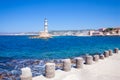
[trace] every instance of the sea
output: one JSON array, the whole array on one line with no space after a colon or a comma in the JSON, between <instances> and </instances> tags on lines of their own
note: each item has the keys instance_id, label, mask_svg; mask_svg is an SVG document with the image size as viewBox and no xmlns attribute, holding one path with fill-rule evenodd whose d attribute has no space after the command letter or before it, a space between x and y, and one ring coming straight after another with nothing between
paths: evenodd
<instances>
[{"instance_id":1,"label":"sea","mask_svg":"<svg viewBox=\"0 0 120 80\"><path fill-rule=\"evenodd\" d=\"M11 79L20 80L21 68L26 67L30 67L32 70L33 76L37 76L43 74L44 74L44 67L45 67L44 63L47 61L51 61L55 60L58 64L60 61L58 60L68 58L73 58L86 55L102 54L105 50L109 50L109 49L113 50L115 48L120 48L120 36L55 36L51 38L47 39L31 39L30 36L0 36L0 76L4 76L2 80L9 80Z\"/></svg>"}]
</instances>

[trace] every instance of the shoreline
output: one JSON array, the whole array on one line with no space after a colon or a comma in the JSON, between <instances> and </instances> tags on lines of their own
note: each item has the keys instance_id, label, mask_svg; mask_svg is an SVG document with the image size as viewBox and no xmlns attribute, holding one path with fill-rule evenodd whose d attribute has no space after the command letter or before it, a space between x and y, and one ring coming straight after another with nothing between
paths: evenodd
<instances>
[{"instance_id":1,"label":"shoreline","mask_svg":"<svg viewBox=\"0 0 120 80\"><path fill-rule=\"evenodd\" d=\"M59 76L63 76L58 73L62 73L62 74L67 72L62 71L62 63L61 65L62 61L63 60L65 59L59 59L49 60L47 61L35 59L36 60L32 59L28 59L26 60L22 59L25 61L21 61L19 62L17 60L13 60L13 63L14 63L18 62L18 63L19 64L15 66L17 66L16 69L18 68L19 70L17 73L16 70L14 70L10 71L13 73L7 72L7 74L9 73L8 77L7 75L6 78L5 79L9 78L11 75L15 77L15 79L17 75L17 78L20 78L21 73L21 69L22 68L27 67L29 66L33 71L32 75L33 73L33 80L35 78L35 80L36 80L36 76L37 78L39 76L39 78L42 78L40 76L43 76L42 77L43 79L47 80L43 75L45 74L44 70L45 72L45 63L52 62L56 63L58 65L54 68L56 68L56 74L61 75ZM77 69L73 68L75 64L75 59L76 57L72 58L71 59L72 63L71 67L72 65L72 70L70 71L74 71L73 72L77 70L78 71ZM2 75L0 72L0 78L1 80L1 75ZM85 55L81 57L84 58L82 59L84 59ZM114 53L113 57L114 55L118 55ZM16 64L11 64L11 65L15 65ZM93 64L96 63L95 61ZM38 72L36 72L37 69ZM96 54L92 55L93 56ZM84 65L87 66L89 65ZM78 56L80 57L82 56ZM100 61L102 61L101 59ZM10 66L10 64L8 65ZM21 68L20 67L19 66L21 66ZM34 71L35 69L35 73ZM56 80L56 78L54 79ZM15 75L12 75L13 74ZM67 77L67 74L66 75Z\"/></svg>"},{"instance_id":2,"label":"shoreline","mask_svg":"<svg viewBox=\"0 0 120 80\"><path fill-rule=\"evenodd\" d=\"M120 36L120 35L52 35L51 37L64 36L76 36L80 37L85 36ZM32 36L39 37L37 34L0 34L0 36ZM42 38L42 37L41 36L41 38ZM43 36L43 38L44 38L44 37Z\"/></svg>"},{"instance_id":3,"label":"shoreline","mask_svg":"<svg viewBox=\"0 0 120 80\"><path fill-rule=\"evenodd\" d=\"M93 62L92 65L85 65L85 63L83 69L80 69L72 68L71 71L67 72L60 70L56 70L55 73L55 77L51 78L47 78L41 75L42 76L33 77L33 80L119 80L120 76L119 77L120 71L120 63L119 65L120 61L120 56L119 58L120 54L120 52L119 50L119 54L115 54L114 52L113 56L110 56L106 58L103 60L100 59L98 62Z\"/></svg>"}]
</instances>

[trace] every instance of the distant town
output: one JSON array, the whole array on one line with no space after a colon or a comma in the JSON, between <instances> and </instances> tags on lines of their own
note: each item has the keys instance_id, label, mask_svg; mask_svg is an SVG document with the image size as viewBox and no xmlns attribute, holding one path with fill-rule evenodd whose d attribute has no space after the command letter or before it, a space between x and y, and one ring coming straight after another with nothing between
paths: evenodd
<instances>
[{"instance_id":1,"label":"distant town","mask_svg":"<svg viewBox=\"0 0 120 80\"><path fill-rule=\"evenodd\" d=\"M120 28L118 27L116 28L103 28L96 30L68 30L54 31L49 31L49 33L53 36L120 36ZM19 32L17 33L0 33L0 35L39 35L40 32Z\"/></svg>"},{"instance_id":2,"label":"distant town","mask_svg":"<svg viewBox=\"0 0 120 80\"><path fill-rule=\"evenodd\" d=\"M87 35L94 36L119 36L120 34L120 27L116 28L102 28L97 30L93 30L89 31L89 34Z\"/></svg>"}]
</instances>

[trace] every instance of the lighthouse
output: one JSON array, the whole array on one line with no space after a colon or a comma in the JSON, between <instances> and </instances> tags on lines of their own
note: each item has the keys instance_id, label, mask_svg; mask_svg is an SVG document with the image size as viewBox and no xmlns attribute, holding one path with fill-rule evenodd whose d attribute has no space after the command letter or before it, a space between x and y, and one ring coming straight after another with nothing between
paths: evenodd
<instances>
[{"instance_id":1,"label":"lighthouse","mask_svg":"<svg viewBox=\"0 0 120 80\"><path fill-rule=\"evenodd\" d=\"M45 17L44 24L44 32L48 33L48 21Z\"/></svg>"},{"instance_id":2,"label":"lighthouse","mask_svg":"<svg viewBox=\"0 0 120 80\"><path fill-rule=\"evenodd\" d=\"M40 32L38 36L33 36L30 38L44 38L45 39L53 37L52 36L52 35L48 33L48 21L45 17L44 22L44 31Z\"/></svg>"}]
</instances>

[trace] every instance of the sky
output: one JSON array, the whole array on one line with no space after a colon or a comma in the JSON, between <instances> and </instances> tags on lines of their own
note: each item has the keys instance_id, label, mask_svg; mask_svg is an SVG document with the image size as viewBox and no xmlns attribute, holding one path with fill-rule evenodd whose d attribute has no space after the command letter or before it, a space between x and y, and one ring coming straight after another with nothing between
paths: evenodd
<instances>
[{"instance_id":1,"label":"sky","mask_svg":"<svg viewBox=\"0 0 120 80\"><path fill-rule=\"evenodd\" d=\"M120 0L0 0L0 32L36 32L41 31L43 30L44 22L44 18L47 18L48 20L48 28L50 31L53 30L72 30L91 29L97 29L105 27L120 27Z\"/></svg>"}]
</instances>

